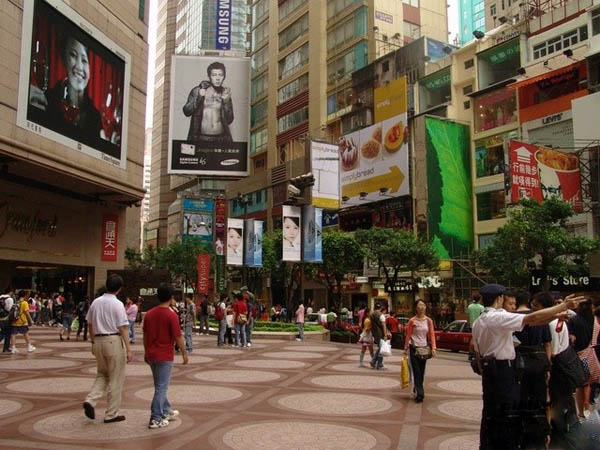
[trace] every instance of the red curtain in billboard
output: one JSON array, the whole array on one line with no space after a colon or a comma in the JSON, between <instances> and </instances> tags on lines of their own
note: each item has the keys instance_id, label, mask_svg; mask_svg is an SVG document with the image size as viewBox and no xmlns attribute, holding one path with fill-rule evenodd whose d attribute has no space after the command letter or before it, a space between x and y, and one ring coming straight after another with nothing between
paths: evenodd
<instances>
[{"instance_id":1,"label":"red curtain in billboard","mask_svg":"<svg viewBox=\"0 0 600 450\"><path fill-rule=\"evenodd\" d=\"M579 164L579 160L576 155L562 152L552 149L533 145L517 141L510 140L510 149L511 199L514 204L522 198L531 198L539 202L552 197L558 197L571 204L574 210L582 211L582 197Z\"/></svg>"},{"instance_id":2,"label":"red curtain in billboard","mask_svg":"<svg viewBox=\"0 0 600 450\"><path fill-rule=\"evenodd\" d=\"M101 261L117 261L118 243L118 214L104 214L102 220Z\"/></svg>"},{"instance_id":3,"label":"red curtain in billboard","mask_svg":"<svg viewBox=\"0 0 600 450\"><path fill-rule=\"evenodd\" d=\"M208 294L210 287L210 254L199 254L197 257L197 294Z\"/></svg>"}]
</instances>

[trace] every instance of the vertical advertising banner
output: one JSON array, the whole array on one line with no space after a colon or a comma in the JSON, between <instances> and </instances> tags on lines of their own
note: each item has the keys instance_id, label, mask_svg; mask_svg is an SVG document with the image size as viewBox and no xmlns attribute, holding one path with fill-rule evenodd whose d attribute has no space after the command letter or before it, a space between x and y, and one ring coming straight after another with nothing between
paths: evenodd
<instances>
[{"instance_id":1,"label":"vertical advertising banner","mask_svg":"<svg viewBox=\"0 0 600 450\"><path fill-rule=\"evenodd\" d=\"M322 262L322 216L323 210L310 205L304 207L302 213L303 236L302 251L303 256L302 259L305 262L309 262L318 263Z\"/></svg>"},{"instance_id":2,"label":"vertical advertising banner","mask_svg":"<svg viewBox=\"0 0 600 450\"><path fill-rule=\"evenodd\" d=\"M216 5L217 9L216 20L216 50L231 50L231 39L232 17L232 0L217 0Z\"/></svg>"},{"instance_id":3,"label":"vertical advertising banner","mask_svg":"<svg viewBox=\"0 0 600 450\"><path fill-rule=\"evenodd\" d=\"M214 232L215 242L215 254L222 257L225 253L224 249L226 240L226 203L225 199L220 198L215 200Z\"/></svg>"},{"instance_id":4,"label":"vertical advertising banner","mask_svg":"<svg viewBox=\"0 0 600 450\"><path fill-rule=\"evenodd\" d=\"M225 292L226 288L225 273L225 256L221 255L216 255L216 281L217 293L221 293Z\"/></svg>"},{"instance_id":5,"label":"vertical advertising banner","mask_svg":"<svg viewBox=\"0 0 600 450\"><path fill-rule=\"evenodd\" d=\"M244 234L244 219L237 219L229 218L227 228L227 265L242 266L243 264L243 256Z\"/></svg>"},{"instance_id":6,"label":"vertical advertising banner","mask_svg":"<svg viewBox=\"0 0 600 450\"><path fill-rule=\"evenodd\" d=\"M283 248L282 253L282 261L301 261L301 208L296 206L283 205L282 210L282 244Z\"/></svg>"},{"instance_id":7,"label":"vertical advertising banner","mask_svg":"<svg viewBox=\"0 0 600 450\"><path fill-rule=\"evenodd\" d=\"M209 254L202 253L197 255L197 293L202 294L209 294L210 274L210 268L211 260Z\"/></svg>"},{"instance_id":8,"label":"vertical advertising banner","mask_svg":"<svg viewBox=\"0 0 600 450\"><path fill-rule=\"evenodd\" d=\"M338 155L339 145L315 141L311 141L311 167L315 182L312 188L312 204L319 207L333 209L338 209L340 205L339 202L340 197L339 192L339 159Z\"/></svg>"},{"instance_id":9,"label":"vertical advertising banner","mask_svg":"<svg viewBox=\"0 0 600 450\"><path fill-rule=\"evenodd\" d=\"M262 267L262 245L263 221L251 219L245 219L245 226L244 265L250 267Z\"/></svg>"},{"instance_id":10,"label":"vertical advertising banner","mask_svg":"<svg viewBox=\"0 0 600 450\"><path fill-rule=\"evenodd\" d=\"M469 127L456 123L431 117L425 117L428 202L428 220L429 238L439 257L445 259L467 255L472 248L473 236L473 227L471 177L469 150L470 146Z\"/></svg>"},{"instance_id":11,"label":"vertical advertising banner","mask_svg":"<svg viewBox=\"0 0 600 450\"><path fill-rule=\"evenodd\" d=\"M56 0L31 0L23 3L23 26L21 46L20 79L16 124L27 130L70 148L124 169L126 164L131 56L62 1Z\"/></svg>"},{"instance_id":12,"label":"vertical advertising banner","mask_svg":"<svg viewBox=\"0 0 600 450\"><path fill-rule=\"evenodd\" d=\"M571 204L574 210L582 211L582 195L578 155L565 153L552 149L510 140L510 148L511 199L515 204L522 198L531 198L539 202L552 197L557 197Z\"/></svg>"},{"instance_id":13,"label":"vertical advertising banner","mask_svg":"<svg viewBox=\"0 0 600 450\"><path fill-rule=\"evenodd\" d=\"M213 238L213 214L214 204L212 199L197 199L183 198L183 226L182 235L184 240L189 239L197 239L208 242L212 242Z\"/></svg>"},{"instance_id":14,"label":"vertical advertising banner","mask_svg":"<svg viewBox=\"0 0 600 450\"><path fill-rule=\"evenodd\" d=\"M104 214L102 220L102 224L101 261L117 261L118 241L118 214Z\"/></svg>"},{"instance_id":15,"label":"vertical advertising banner","mask_svg":"<svg viewBox=\"0 0 600 450\"><path fill-rule=\"evenodd\" d=\"M248 175L249 99L249 58L191 56L177 55L172 58L168 161L168 173L193 175L242 177Z\"/></svg>"}]
</instances>

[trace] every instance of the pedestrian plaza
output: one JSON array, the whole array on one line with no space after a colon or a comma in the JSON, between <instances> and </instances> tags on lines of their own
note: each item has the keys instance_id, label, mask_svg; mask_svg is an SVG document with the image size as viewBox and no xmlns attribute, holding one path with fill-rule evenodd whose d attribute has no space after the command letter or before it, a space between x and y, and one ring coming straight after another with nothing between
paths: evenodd
<instances>
[{"instance_id":1,"label":"pedestrian plaza","mask_svg":"<svg viewBox=\"0 0 600 450\"><path fill-rule=\"evenodd\" d=\"M220 449L251 450L288 449L333 450L434 449L465 450L478 448L478 432L481 413L481 382L468 365L466 355L440 351L437 358L429 361L425 382L425 403L415 405L409 388L402 390L400 379L400 350L384 360L388 370L378 371L358 367L359 345L312 341L300 342L274 339L254 339L251 348L216 347L216 336L194 336L194 351L187 366L181 365L181 356L176 355L169 393L171 403L181 415L166 428L152 430L147 428L153 389L150 369L143 361L143 346L140 340L133 347L135 360L128 365L122 405L127 421L111 424L102 424L105 401L97 405L95 422L83 415L82 403L93 382L97 367L88 342L59 341L57 328L35 327L30 331L37 351L6 355L0 357L0 449Z\"/></svg>"}]
</instances>

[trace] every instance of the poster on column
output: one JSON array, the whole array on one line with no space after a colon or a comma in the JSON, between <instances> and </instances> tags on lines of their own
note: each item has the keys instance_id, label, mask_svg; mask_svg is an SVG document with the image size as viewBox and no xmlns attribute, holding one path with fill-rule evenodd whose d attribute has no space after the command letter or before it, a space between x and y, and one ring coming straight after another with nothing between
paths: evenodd
<instances>
[{"instance_id":1,"label":"poster on column","mask_svg":"<svg viewBox=\"0 0 600 450\"><path fill-rule=\"evenodd\" d=\"M197 294L209 294L210 270L211 260L210 255L205 253L202 253L197 255Z\"/></svg>"},{"instance_id":2,"label":"poster on column","mask_svg":"<svg viewBox=\"0 0 600 450\"><path fill-rule=\"evenodd\" d=\"M302 215L303 237L302 250L303 256L302 260L305 262L318 263L322 263L322 209L310 205L303 207Z\"/></svg>"},{"instance_id":3,"label":"poster on column","mask_svg":"<svg viewBox=\"0 0 600 450\"><path fill-rule=\"evenodd\" d=\"M101 261L117 261L118 241L118 214L104 214L102 220L102 248Z\"/></svg>"},{"instance_id":4,"label":"poster on column","mask_svg":"<svg viewBox=\"0 0 600 450\"><path fill-rule=\"evenodd\" d=\"M301 208L296 206L283 205L282 210L282 261L301 261L301 234L300 230L301 220Z\"/></svg>"},{"instance_id":5,"label":"poster on column","mask_svg":"<svg viewBox=\"0 0 600 450\"><path fill-rule=\"evenodd\" d=\"M126 164L131 56L61 0L32 0L24 2L21 46L20 79L16 122L18 126L57 143L124 169Z\"/></svg>"},{"instance_id":6,"label":"poster on column","mask_svg":"<svg viewBox=\"0 0 600 450\"><path fill-rule=\"evenodd\" d=\"M245 222L244 265L250 267L262 267L262 244L263 222L258 220L250 219L246 219Z\"/></svg>"},{"instance_id":7,"label":"poster on column","mask_svg":"<svg viewBox=\"0 0 600 450\"><path fill-rule=\"evenodd\" d=\"M243 264L243 255L244 233L244 219L237 219L229 218L227 222L228 223L227 240L227 265L242 266Z\"/></svg>"}]
</instances>

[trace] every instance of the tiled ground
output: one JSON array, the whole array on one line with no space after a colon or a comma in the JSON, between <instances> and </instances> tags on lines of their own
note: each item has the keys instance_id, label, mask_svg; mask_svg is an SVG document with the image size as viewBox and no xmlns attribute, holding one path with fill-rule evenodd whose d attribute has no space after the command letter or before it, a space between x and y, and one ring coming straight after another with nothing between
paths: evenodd
<instances>
[{"instance_id":1,"label":"tiled ground","mask_svg":"<svg viewBox=\"0 0 600 450\"><path fill-rule=\"evenodd\" d=\"M96 366L87 342L59 342L57 329L37 328L31 332L38 350L33 354L4 355L0 356L0 449L145 449L310 450L457 449L466 450L478 448L478 428L481 404L480 380L470 369L465 356L442 352L427 364L426 399L422 405L412 402L410 389L401 390L399 352L387 360L390 371L376 371L358 367L359 345L263 340L256 339L251 349L216 348L214 336L194 336L195 349L189 365L183 366L178 355L169 392L169 400L182 414L165 429L147 430L153 386L149 368L143 362L143 350L139 344L134 347L135 361L128 365L122 406L128 420L114 424L102 424L103 403L98 405L96 422L84 418L81 404L93 381Z\"/></svg>"}]
</instances>

